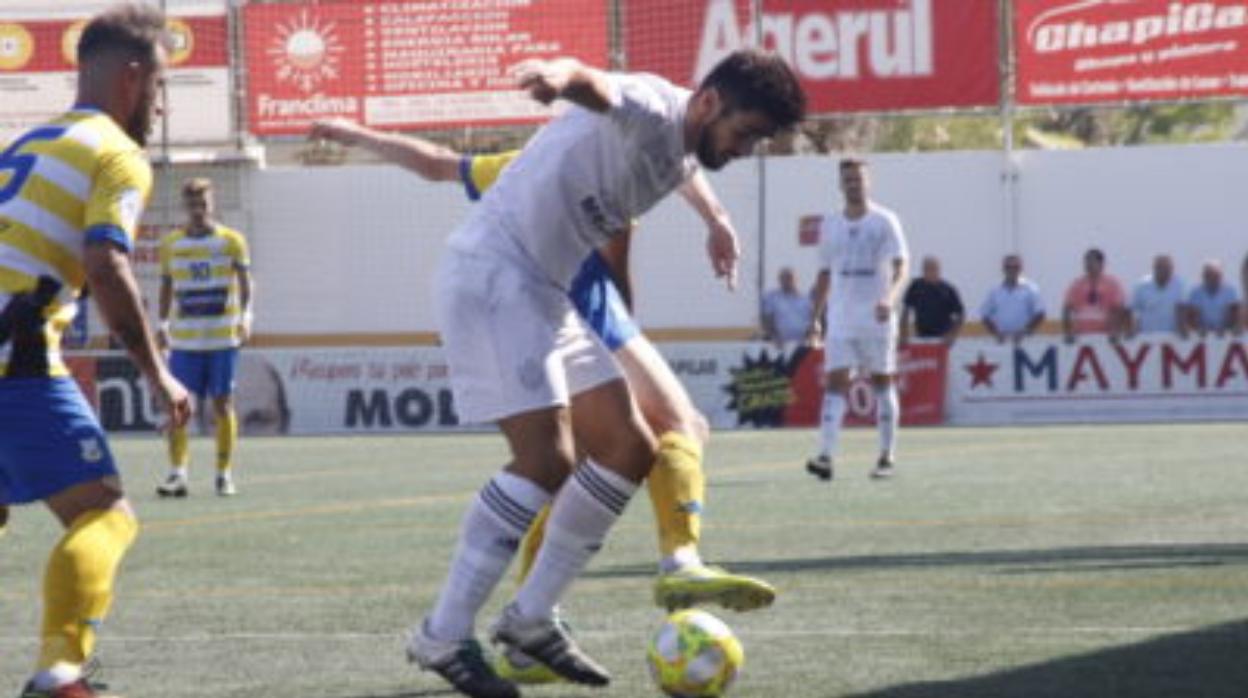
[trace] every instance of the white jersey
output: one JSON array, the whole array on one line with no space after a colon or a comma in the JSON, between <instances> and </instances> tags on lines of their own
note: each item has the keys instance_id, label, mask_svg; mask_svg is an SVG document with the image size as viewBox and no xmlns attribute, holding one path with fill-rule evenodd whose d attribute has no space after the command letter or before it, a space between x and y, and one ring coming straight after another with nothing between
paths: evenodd
<instances>
[{"instance_id":1,"label":"white jersey","mask_svg":"<svg viewBox=\"0 0 1248 698\"><path fill-rule=\"evenodd\" d=\"M821 265L830 273L830 293L826 316L828 334L846 337L872 337L887 336L897 331L896 312L891 322L882 323L875 318L875 305L884 297L893 277L893 259L908 259L908 249L900 221L892 211L869 201L867 211L861 218L850 220L841 211L826 215L821 223L820 242Z\"/></svg>"},{"instance_id":2,"label":"white jersey","mask_svg":"<svg viewBox=\"0 0 1248 698\"><path fill-rule=\"evenodd\" d=\"M687 103L692 93L656 76L645 74L608 74L611 108L603 115L575 106L540 130L509 166L449 242L452 248L468 252L498 249L496 229L507 233L550 281L566 289L588 254L619 232L692 175L696 167L694 159L685 152L683 133Z\"/></svg>"}]
</instances>

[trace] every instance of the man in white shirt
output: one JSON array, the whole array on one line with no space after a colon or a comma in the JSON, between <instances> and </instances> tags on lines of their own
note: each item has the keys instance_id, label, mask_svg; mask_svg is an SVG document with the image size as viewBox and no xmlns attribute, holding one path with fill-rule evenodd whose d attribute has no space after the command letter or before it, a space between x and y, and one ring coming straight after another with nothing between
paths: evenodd
<instances>
[{"instance_id":1,"label":"man in white shirt","mask_svg":"<svg viewBox=\"0 0 1248 698\"><path fill-rule=\"evenodd\" d=\"M687 180L699 165L713 170L752 152L757 142L801 120L806 102L794 72L778 57L747 49L727 56L692 94L654 75L610 74L569 59L524 62L514 69L521 87L546 104L562 97L575 105L538 132L451 237L436 278L436 304L458 409L467 422L495 422L509 442L513 462L486 484L465 515L451 568L434 607L409 638L407 654L424 668L437 672L463 694L480 698L515 698L516 686L498 677L483 657L474 633L475 617L503 575L538 510L552 501L545 537L530 574L493 628L493 639L536 660L573 682L603 686L610 681L606 670L580 650L555 617L554 606L603 541L653 463L656 445L609 353L576 312L565 293L587 255ZM713 267L721 277L735 274L738 241L721 230L707 241ZM573 473L578 448L589 457Z\"/></svg>"},{"instance_id":2,"label":"man in white shirt","mask_svg":"<svg viewBox=\"0 0 1248 698\"><path fill-rule=\"evenodd\" d=\"M1016 343L1034 332L1044 321L1046 310L1037 285L1029 279L1022 276L1023 262L1017 254L1009 254L1003 260L1003 282L989 292L980 309L981 319L986 329L1000 342L1011 341Z\"/></svg>"},{"instance_id":3,"label":"man in white shirt","mask_svg":"<svg viewBox=\"0 0 1248 698\"><path fill-rule=\"evenodd\" d=\"M803 342L807 337L813 315L813 305L809 296L798 291L796 277L791 267L783 267L779 273L779 287L764 294L761 305L761 323L764 339L772 342L780 349Z\"/></svg>"},{"instance_id":4,"label":"man in white shirt","mask_svg":"<svg viewBox=\"0 0 1248 698\"><path fill-rule=\"evenodd\" d=\"M890 210L870 200L867 162L848 158L839 163L840 185L845 204L843 211L825 215L821 226L820 253L822 266L814 292L817 314L826 308L825 381L819 454L806 462L807 471L821 480L832 480L852 371L860 369L868 373L876 396L880 452L872 478L886 478L893 474L895 439L900 416L895 382L898 335L897 301L908 274L908 249L899 218Z\"/></svg>"},{"instance_id":5,"label":"man in white shirt","mask_svg":"<svg viewBox=\"0 0 1248 698\"><path fill-rule=\"evenodd\" d=\"M1174 276L1173 259L1168 255L1157 255L1153 262L1153 273L1140 279L1133 290L1130 305L1132 334L1145 333L1168 333L1186 336L1186 328L1183 319L1184 297L1184 283Z\"/></svg>"}]
</instances>

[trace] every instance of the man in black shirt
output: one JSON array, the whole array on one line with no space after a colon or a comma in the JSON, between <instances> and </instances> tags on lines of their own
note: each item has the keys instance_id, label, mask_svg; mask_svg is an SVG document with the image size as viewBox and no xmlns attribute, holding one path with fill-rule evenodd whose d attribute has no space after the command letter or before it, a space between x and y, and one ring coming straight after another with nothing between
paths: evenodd
<instances>
[{"instance_id":1,"label":"man in black shirt","mask_svg":"<svg viewBox=\"0 0 1248 698\"><path fill-rule=\"evenodd\" d=\"M909 286L904 297L904 305L900 323L900 342L904 347L911 335L910 319L913 313L915 336L927 339L940 339L949 345L955 341L964 321L964 308L957 290L942 278L939 259L927 255L922 262L922 276L914 279Z\"/></svg>"}]
</instances>

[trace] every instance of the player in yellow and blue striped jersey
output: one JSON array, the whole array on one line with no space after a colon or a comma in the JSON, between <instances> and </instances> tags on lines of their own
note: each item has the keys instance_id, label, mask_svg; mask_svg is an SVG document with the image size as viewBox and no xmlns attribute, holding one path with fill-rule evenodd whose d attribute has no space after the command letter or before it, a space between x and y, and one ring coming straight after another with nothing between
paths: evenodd
<instances>
[{"instance_id":1,"label":"player in yellow and blue striped jersey","mask_svg":"<svg viewBox=\"0 0 1248 698\"><path fill-rule=\"evenodd\" d=\"M182 186L182 199L189 218L186 225L163 237L159 248L161 283L159 303L160 343L171 348L170 363L173 373L199 400L210 399L215 419L217 460L216 493L223 497L237 493L232 475L238 434L238 422L234 406L235 378L240 346L248 340L251 331L253 286L247 242L241 233L213 220L214 200L211 179L193 177ZM171 471L156 493L165 497L185 497L188 491L187 474L189 463L188 435L185 427L168 431Z\"/></svg>"},{"instance_id":2,"label":"player in yellow and blue striped jersey","mask_svg":"<svg viewBox=\"0 0 1248 698\"><path fill-rule=\"evenodd\" d=\"M78 98L73 110L20 136L0 152L0 506L43 501L67 530L51 551L45 572L39 659L21 698L89 698L95 694L82 676L82 667L93 651L97 629L111 605L113 584L120 561L136 536L137 522L125 496L103 430L62 360L59 337L76 312L76 301L87 284L112 332L124 344L174 426L185 423L191 411L187 393L165 366L147 324L128 256L153 179L142 149L156 111L168 41L162 12L132 4L103 13L85 25L78 48Z\"/></svg>"}]
</instances>

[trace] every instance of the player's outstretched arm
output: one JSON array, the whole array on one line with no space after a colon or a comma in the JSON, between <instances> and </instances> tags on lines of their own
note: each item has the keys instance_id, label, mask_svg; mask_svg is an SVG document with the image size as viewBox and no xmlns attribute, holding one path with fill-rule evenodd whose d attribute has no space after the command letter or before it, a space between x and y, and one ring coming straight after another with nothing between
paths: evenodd
<instances>
[{"instance_id":1,"label":"player's outstretched arm","mask_svg":"<svg viewBox=\"0 0 1248 698\"><path fill-rule=\"evenodd\" d=\"M588 66L573 58L559 58L551 60L531 59L517 64L510 69L520 88L528 91L533 98L544 104L550 104L560 97L592 111L605 112L611 108L611 94L607 75L602 71Z\"/></svg>"},{"instance_id":2,"label":"player's outstretched arm","mask_svg":"<svg viewBox=\"0 0 1248 698\"><path fill-rule=\"evenodd\" d=\"M361 147L383 159L413 172L430 181L458 181L462 154L450 148L416 137L399 136L375 130L344 119L328 119L314 122L309 134L310 139L326 140L348 146Z\"/></svg>"},{"instance_id":3,"label":"player's outstretched arm","mask_svg":"<svg viewBox=\"0 0 1248 698\"><path fill-rule=\"evenodd\" d=\"M716 277L725 279L730 290L735 290L740 252L739 239L729 215L701 170L697 170L681 187L680 191L681 195L706 223L708 232L707 249Z\"/></svg>"},{"instance_id":4,"label":"player's outstretched arm","mask_svg":"<svg viewBox=\"0 0 1248 698\"><path fill-rule=\"evenodd\" d=\"M145 319L137 283L126 253L109 242L87 242L84 252L84 263L87 279L98 307L112 332L119 339L149 383L162 407L167 411L172 426L184 426L191 415L191 404L187 391L172 375L162 359Z\"/></svg>"}]
</instances>

